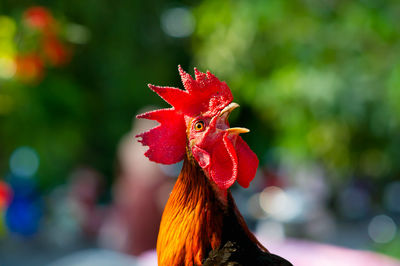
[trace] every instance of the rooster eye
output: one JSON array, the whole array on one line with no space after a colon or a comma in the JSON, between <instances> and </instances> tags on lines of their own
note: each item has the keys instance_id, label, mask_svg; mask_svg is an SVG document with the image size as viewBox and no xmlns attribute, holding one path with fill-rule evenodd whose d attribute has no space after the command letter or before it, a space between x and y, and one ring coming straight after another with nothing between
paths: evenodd
<instances>
[{"instance_id":1,"label":"rooster eye","mask_svg":"<svg viewBox=\"0 0 400 266\"><path fill-rule=\"evenodd\" d=\"M204 122L202 121L197 121L194 126L194 127L196 131L200 131L204 130L205 126Z\"/></svg>"}]
</instances>

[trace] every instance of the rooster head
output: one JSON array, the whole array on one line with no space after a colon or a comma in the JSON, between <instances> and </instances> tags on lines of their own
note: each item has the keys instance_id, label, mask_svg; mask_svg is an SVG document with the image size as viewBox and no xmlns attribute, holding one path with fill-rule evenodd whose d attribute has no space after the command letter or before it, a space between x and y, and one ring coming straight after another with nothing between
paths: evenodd
<instances>
[{"instance_id":1,"label":"rooster head","mask_svg":"<svg viewBox=\"0 0 400 266\"><path fill-rule=\"evenodd\" d=\"M179 162L186 156L193 158L204 171L207 177L211 180L222 190L226 190L237 180L241 186L248 187L255 175L258 164L258 158L238 134L250 131L244 128L230 128L228 121L229 113L240 105L233 103L233 97L229 87L208 71L203 73L194 68L195 80L179 66L179 71L185 90L171 87L156 86L149 84L149 88L155 92L173 107L172 108L155 110L138 115L137 118L144 118L158 121L160 125L136 136L142 144L150 147L145 154L151 161L166 164L171 164Z\"/></svg>"}]
</instances>

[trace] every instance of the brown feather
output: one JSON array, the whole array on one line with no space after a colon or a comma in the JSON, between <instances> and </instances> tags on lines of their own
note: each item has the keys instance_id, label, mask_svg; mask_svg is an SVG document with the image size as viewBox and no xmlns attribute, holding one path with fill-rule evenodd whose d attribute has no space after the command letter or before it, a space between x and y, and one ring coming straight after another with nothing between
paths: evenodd
<instances>
[{"instance_id":1,"label":"brown feather","mask_svg":"<svg viewBox=\"0 0 400 266\"><path fill-rule=\"evenodd\" d=\"M185 159L183 167L165 208L162 219L157 243L158 265L201 265L202 261L209 251L219 247L221 239L223 217L221 214L223 211L223 206L216 197L214 192L203 172L195 163Z\"/></svg>"}]
</instances>

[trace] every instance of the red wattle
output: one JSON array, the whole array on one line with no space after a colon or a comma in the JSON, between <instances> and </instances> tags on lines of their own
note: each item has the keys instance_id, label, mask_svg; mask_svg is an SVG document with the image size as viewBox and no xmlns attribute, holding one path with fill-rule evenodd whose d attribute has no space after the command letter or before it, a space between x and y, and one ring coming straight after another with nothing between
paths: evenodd
<instances>
[{"instance_id":1,"label":"red wattle","mask_svg":"<svg viewBox=\"0 0 400 266\"><path fill-rule=\"evenodd\" d=\"M237 177L238 171L238 160L235 149L232 143L228 138L228 132L222 137L222 141L218 141L216 146L215 146L211 155L210 171L209 171L212 179L217 185L221 189L225 190L229 188L235 181Z\"/></svg>"},{"instance_id":2,"label":"red wattle","mask_svg":"<svg viewBox=\"0 0 400 266\"><path fill-rule=\"evenodd\" d=\"M236 143L236 152L238 160L238 166L239 164L238 170L237 181L242 187L247 188L255 176L259 162L259 161L256 155L250 148L244 140L238 135Z\"/></svg>"}]
</instances>

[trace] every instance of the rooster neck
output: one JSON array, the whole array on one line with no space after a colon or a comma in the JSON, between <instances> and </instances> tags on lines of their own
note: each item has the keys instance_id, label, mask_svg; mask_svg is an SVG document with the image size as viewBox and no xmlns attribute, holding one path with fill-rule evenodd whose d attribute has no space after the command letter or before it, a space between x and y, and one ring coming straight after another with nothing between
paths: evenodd
<instances>
[{"instance_id":1,"label":"rooster neck","mask_svg":"<svg viewBox=\"0 0 400 266\"><path fill-rule=\"evenodd\" d=\"M201 168L193 160L185 159L182 170L167 203L163 214L158 237L157 244L158 265L162 266L167 265L201 265L204 259L208 257L209 251L218 249L222 245L229 241L239 243L244 247L243 254L248 253L247 249L263 252L268 251L261 245L250 231L239 211L229 190L224 193L211 183L205 175Z\"/></svg>"},{"instance_id":2,"label":"rooster neck","mask_svg":"<svg viewBox=\"0 0 400 266\"><path fill-rule=\"evenodd\" d=\"M226 207L221 196L210 183L199 166L193 160L185 159L182 170L171 194L164 211L161 223L157 243L158 265L201 265L202 261L209 251L219 247L221 240L224 213L226 213Z\"/></svg>"}]
</instances>

